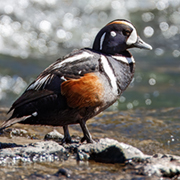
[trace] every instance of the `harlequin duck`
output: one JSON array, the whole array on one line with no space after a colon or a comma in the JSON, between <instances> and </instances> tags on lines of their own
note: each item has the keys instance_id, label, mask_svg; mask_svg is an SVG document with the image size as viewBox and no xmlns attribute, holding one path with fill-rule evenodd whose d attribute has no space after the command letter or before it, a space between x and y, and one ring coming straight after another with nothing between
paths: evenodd
<instances>
[{"instance_id":1,"label":"harlequin duck","mask_svg":"<svg viewBox=\"0 0 180 180\"><path fill-rule=\"evenodd\" d=\"M145 43L137 34L135 27L128 20L118 19L109 23L99 31L95 39L92 49L86 48L75 51L64 57L58 60L47 68L37 77L35 81L30 84L25 91L13 104L9 111L9 112L13 110L12 116L0 126L1 130L15 123L48 125L57 126L63 126L64 134L63 142L71 143L71 139L67 125L79 123L82 129L84 135L80 142L86 141L89 143L93 142L92 138L86 125L86 121L104 110L114 103L128 86L133 78L135 69L135 61L133 57L127 49L135 47L152 50L152 48L149 44Z\"/></svg>"}]
</instances>

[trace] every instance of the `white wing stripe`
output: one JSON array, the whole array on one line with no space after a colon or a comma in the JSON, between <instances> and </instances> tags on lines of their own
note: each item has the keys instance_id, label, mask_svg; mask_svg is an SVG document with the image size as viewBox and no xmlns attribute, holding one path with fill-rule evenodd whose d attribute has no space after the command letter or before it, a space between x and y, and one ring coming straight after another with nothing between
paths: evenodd
<instances>
[{"instance_id":1,"label":"white wing stripe","mask_svg":"<svg viewBox=\"0 0 180 180\"><path fill-rule=\"evenodd\" d=\"M31 84L27 90L33 89L37 90L41 88L42 85L46 85L51 78L50 76L52 76L50 74L42 78L37 79L33 84Z\"/></svg>"},{"instance_id":2,"label":"white wing stripe","mask_svg":"<svg viewBox=\"0 0 180 180\"><path fill-rule=\"evenodd\" d=\"M62 61L58 63L54 63L53 65L49 66L52 67L53 70L60 68L66 63L67 63L79 60L84 58L85 59L93 56L93 55L87 52L82 52L82 53L75 55L71 57L67 58ZM29 86L27 90L33 89L37 90L41 88L41 87L46 85L50 82L53 77L53 74L49 74L43 77L39 77L34 83ZM61 78L62 80L66 80L63 75ZM47 70L50 67L47 68L45 69Z\"/></svg>"},{"instance_id":3,"label":"white wing stripe","mask_svg":"<svg viewBox=\"0 0 180 180\"><path fill-rule=\"evenodd\" d=\"M67 63L79 60L80 59L92 57L93 55L87 52L83 52L80 54L78 54L68 58L58 63L53 65L53 69L56 69L62 67L62 64L63 66L66 62Z\"/></svg>"},{"instance_id":4,"label":"white wing stripe","mask_svg":"<svg viewBox=\"0 0 180 180\"><path fill-rule=\"evenodd\" d=\"M103 55L101 55L101 62L104 70L107 76L109 76L110 81L112 88L112 90L114 94L118 94L118 91L117 80L114 74L112 69L109 64L107 58Z\"/></svg>"}]
</instances>

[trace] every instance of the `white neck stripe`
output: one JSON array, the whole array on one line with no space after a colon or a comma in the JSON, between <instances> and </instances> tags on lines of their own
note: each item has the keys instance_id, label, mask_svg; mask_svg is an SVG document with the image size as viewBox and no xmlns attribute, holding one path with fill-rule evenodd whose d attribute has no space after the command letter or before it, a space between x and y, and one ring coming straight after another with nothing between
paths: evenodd
<instances>
[{"instance_id":1,"label":"white neck stripe","mask_svg":"<svg viewBox=\"0 0 180 180\"><path fill-rule=\"evenodd\" d=\"M103 55L101 55L101 62L104 70L106 74L109 78L112 88L112 92L115 94L118 94L118 91L117 80L112 69L109 64L107 58Z\"/></svg>"},{"instance_id":2,"label":"white neck stripe","mask_svg":"<svg viewBox=\"0 0 180 180\"><path fill-rule=\"evenodd\" d=\"M121 61L127 64L134 63L135 63L135 61L133 57L129 57L119 56L112 56L113 58L119 61Z\"/></svg>"}]
</instances>

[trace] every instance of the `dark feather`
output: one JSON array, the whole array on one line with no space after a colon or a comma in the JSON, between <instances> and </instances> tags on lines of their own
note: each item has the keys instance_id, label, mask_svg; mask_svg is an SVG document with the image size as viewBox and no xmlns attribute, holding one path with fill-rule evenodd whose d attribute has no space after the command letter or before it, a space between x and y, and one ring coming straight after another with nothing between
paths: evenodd
<instances>
[{"instance_id":1,"label":"dark feather","mask_svg":"<svg viewBox=\"0 0 180 180\"><path fill-rule=\"evenodd\" d=\"M12 106L8 112L8 113L14 109L19 107L30 102L37 100L41 98L43 98L54 93L55 92L51 91L44 89L45 90L37 91L33 90L29 90L25 92L14 102Z\"/></svg>"},{"instance_id":2,"label":"dark feather","mask_svg":"<svg viewBox=\"0 0 180 180\"><path fill-rule=\"evenodd\" d=\"M1 124L0 131L1 131L6 128L14 124L25 120L32 116L33 115L28 115L26 116L25 116L18 118L9 119L5 121Z\"/></svg>"}]
</instances>

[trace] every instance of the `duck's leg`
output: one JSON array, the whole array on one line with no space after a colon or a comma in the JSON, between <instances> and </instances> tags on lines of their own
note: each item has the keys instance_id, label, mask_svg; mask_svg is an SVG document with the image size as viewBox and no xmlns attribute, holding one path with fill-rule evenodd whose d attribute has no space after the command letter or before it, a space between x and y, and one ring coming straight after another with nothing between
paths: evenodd
<instances>
[{"instance_id":1,"label":"duck's leg","mask_svg":"<svg viewBox=\"0 0 180 180\"><path fill-rule=\"evenodd\" d=\"M66 126L63 126L64 133L64 137L62 141L62 143L66 142L67 143L71 143L72 142L70 134L69 135L68 125L64 125Z\"/></svg>"},{"instance_id":2,"label":"duck's leg","mask_svg":"<svg viewBox=\"0 0 180 180\"><path fill-rule=\"evenodd\" d=\"M87 143L93 143L96 141L93 141L91 134L90 134L86 125L86 122L85 121L81 121L80 124L81 127L83 132L84 136L81 140L81 142L84 142L86 139Z\"/></svg>"}]
</instances>

